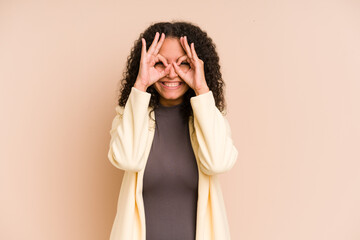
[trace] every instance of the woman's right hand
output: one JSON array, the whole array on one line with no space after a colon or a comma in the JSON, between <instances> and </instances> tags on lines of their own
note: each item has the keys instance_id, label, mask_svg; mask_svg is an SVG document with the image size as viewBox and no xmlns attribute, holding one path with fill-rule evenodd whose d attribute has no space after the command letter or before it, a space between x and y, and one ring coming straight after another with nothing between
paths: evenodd
<instances>
[{"instance_id":1,"label":"woman's right hand","mask_svg":"<svg viewBox=\"0 0 360 240\"><path fill-rule=\"evenodd\" d=\"M166 34L162 33L159 43L158 41L160 33L156 32L154 39L147 52L146 49L146 42L144 38L142 38L142 46L140 63L139 72L134 86L140 90L146 91L146 89L154 83L168 74L171 66L172 65L167 63L166 59L158 53L165 39L165 35ZM166 68L161 71L158 70L153 66L160 61L164 64Z\"/></svg>"}]
</instances>

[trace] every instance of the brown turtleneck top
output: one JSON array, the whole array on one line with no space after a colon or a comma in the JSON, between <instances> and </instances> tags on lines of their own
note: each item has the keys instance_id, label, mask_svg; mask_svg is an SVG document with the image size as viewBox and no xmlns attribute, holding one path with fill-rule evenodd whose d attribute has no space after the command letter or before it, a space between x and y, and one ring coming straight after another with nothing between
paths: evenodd
<instances>
[{"instance_id":1,"label":"brown turtleneck top","mask_svg":"<svg viewBox=\"0 0 360 240\"><path fill-rule=\"evenodd\" d=\"M161 105L155 111L155 115L156 125L154 138L144 172L143 183L143 196L145 212L146 228L146 240L194 240L196 231L196 222L198 191L198 168L191 144L189 133L188 122L182 119L180 108L181 104L170 106L170 107Z\"/></svg>"}]
</instances>

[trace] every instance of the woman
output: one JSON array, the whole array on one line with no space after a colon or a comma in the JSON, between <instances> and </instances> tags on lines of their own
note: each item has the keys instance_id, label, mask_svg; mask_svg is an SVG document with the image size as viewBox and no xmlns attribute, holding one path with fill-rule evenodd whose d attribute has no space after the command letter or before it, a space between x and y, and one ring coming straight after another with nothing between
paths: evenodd
<instances>
[{"instance_id":1,"label":"woman","mask_svg":"<svg viewBox=\"0 0 360 240\"><path fill-rule=\"evenodd\" d=\"M111 136L108 158L114 166L125 171L118 200L117 211L110 236L110 240L169 240L186 239L205 240L230 240L230 233L220 184L217 175L231 169L237 160L238 152L233 143L229 124L223 113L225 103L223 95L224 83L221 76L218 56L211 39L199 27L187 22L161 22L151 25L137 40L128 60L119 102L110 132Z\"/></svg>"}]
</instances>

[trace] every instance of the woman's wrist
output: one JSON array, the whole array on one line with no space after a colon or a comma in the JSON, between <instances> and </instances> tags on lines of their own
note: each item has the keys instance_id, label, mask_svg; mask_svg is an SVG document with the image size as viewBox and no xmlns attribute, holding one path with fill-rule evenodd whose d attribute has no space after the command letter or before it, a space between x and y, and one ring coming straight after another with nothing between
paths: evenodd
<instances>
[{"instance_id":1,"label":"woman's wrist","mask_svg":"<svg viewBox=\"0 0 360 240\"><path fill-rule=\"evenodd\" d=\"M142 84L137 80L136 79L136 83L135 81L134 87L138 89L139 90L146 92L147 88L147 87Z\"/></svg>"},{"instance_id":2,"label":"woman's wrist","mask_svg":"<svg viewBox=\"0 0 360 240\"><path fill-rule=\"evenodd\" d=\"M210 91L208 87L203 87L205 88L199 89L194 91L196 95L200 95L206 93Z\"/></svg>"}]
</instances>

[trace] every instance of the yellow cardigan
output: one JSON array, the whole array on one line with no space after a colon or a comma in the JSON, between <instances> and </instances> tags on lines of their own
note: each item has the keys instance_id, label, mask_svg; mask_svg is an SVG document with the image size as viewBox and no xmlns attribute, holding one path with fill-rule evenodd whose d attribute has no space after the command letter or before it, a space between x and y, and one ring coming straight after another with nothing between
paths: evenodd
<instances>
[{"instance_id":1,"label":"yellow cardigan","mask_svg":"<svg viewBox=\"0 0 360 240\"><path fill-rule=\"evenodd\" d=\"M116 115L113 120L110 132L111 138L108 154L108 158L115 167L125 171L123 177L117 204L117 211L110 235L110 240L146 240L146 231L145 214L142 195L143 174L150 151L155 131L155 123L148 116L151 109L149 105L151 94L132 87L128 100L125 107L116 106ZM212 91L192 97L190 101L194 113L193 122L189 119L189 130L191 142L197 163L199 176L196 229L196 240L230 240L230 232L220 184L217 174L223 173L231 169L237 160L238 152L233 143L229 123L216 106ZM153 111L151 117L155 120L155 115ZM195 128L195 133L191 134Z\"/></svg>"}]
</instances>

